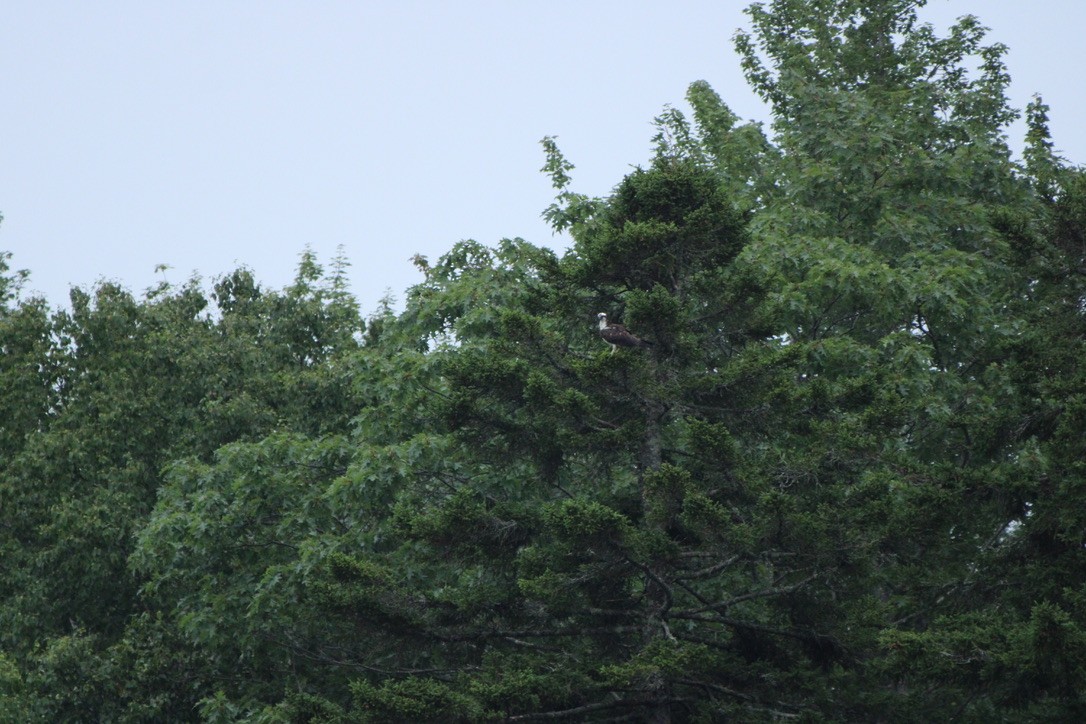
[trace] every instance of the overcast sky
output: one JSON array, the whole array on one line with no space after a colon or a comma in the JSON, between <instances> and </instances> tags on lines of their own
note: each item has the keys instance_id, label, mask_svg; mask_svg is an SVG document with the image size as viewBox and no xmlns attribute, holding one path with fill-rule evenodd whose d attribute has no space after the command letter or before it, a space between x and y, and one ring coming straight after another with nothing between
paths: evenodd
<instances>
[{"instance_id":1,"label":"overcast sky","mask_svg":"<svg viewBox=\"0 0 1086 724\"><path fill-rule=\"evenodd\" d=\"M748 27L741 0L630 0L302 2L157 1L65 2L6 0L0 24L0 250L13 252L12 266L31 270L30 289L66 305L69 287L111 278L139 293L163 279L154 267L167 264L166 279L180 285L196 272L207 281L245 264L270 288L287 285L307 244L327 263L341 244L352 264L350 276L364 311L371 311L387 288L402 301L404 290L422 278L408 260L417 252L435 258L461 238L490 243L510 236L563 249L539 217L552 198L538 141L551 134L574 165L574 190L601 196L650 155L651 120L668 103L682 108L687 84L705 78L741 118L769 120L743 79L730 40L737 27ZM921 16L943 30L958 16L973 12L992 30L988 39L1008 44L1012 102L1022 108L1039 91L1050 106L1054 143L1072 162L1086 163L1086 98L1084 94L1086 4L1078 0L931 0Z\"/></svg>"}]
</instances>

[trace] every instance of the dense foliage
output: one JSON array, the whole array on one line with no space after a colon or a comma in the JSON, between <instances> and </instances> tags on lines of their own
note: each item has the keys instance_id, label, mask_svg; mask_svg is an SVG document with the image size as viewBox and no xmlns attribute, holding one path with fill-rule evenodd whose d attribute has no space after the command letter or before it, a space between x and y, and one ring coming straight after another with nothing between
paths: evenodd
<instances>
[{"instance_id":1,"label":"dense foliage","mask_svg":"<svg viewBox=\"0 0 1086 724\"><path fill-rule=\"evenodd\" d=\"M343 259L328 274L306 252L293 286L267 292L242 268L213 285L158 286L139 299L111 283L74 291L67 311L19 294L25 277L0 256L0 713L2 721L771 721L1071 721L1086 718L1086 313L1086 175L1054 155L1041 100L1027 108L1028 135L1020 163L1009 152L1004 48L986 44L979 21L965 16L944 36L916 20L917 0L776 0L750 7L751 32L735 36L748 81L773 111L772 131L741 122L704 81L689 87L692 120L670 108L656 120L655 156L600 199L572 191L569 161L545 138L546 166L558 194L545 216L574 239L564 256L516 239L490 247L462 241L436 262L415 259L426 279L409 291L402 313L385 307L364 321L347 289ZM595 334L601 310L654 345L614 351Z\"/></svg>"}]
</instances>

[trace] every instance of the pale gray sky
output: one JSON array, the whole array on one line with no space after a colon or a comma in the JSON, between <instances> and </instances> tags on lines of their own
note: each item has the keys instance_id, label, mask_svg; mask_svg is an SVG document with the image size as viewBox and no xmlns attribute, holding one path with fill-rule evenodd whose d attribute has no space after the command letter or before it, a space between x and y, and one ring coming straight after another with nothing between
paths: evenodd
<instances>
[{"instance_id":1,"label":"pale gray sky","mask_svg":"<svg viewBox=\"0 0 1086 724\"><path fill-rule=\"evenodd\" d=\"M416 252L435 258L463 237L487 243L516 236L561 249L566 241L552 235L538 215L553 199L538 141L551 134L576 167L575 190L605 195L632 166L647 161L652 119L667 104L680 106L688 83L707 79L741 117L768 120L743 80L730 40L736 27L747 27L743 0L630 0L302 2L251 1L98 2L7 0L0 23L0 214L0 249L14 252L13 267L31 269L30 288L66 305L68 288L113 278L138 293L162 280L154 266L169 264L168 280L182 284L194 271L209 280L245 263L267 287L282 287L292 279L300 251L308 244L327 263L341 244L352 262L351 279L364 311L371 311L387 287L401 300L405 289L421 279L408 260ZM1008 44L1013 103L1022 108L1036 91L1050 104L1054 142L1072 162L1086 163L1086 102L1084 96L1086 5L1078 0L931 0L922 16L943 30L958 16L972 12L991 28L990 39Z\"/></svg>"}]
</instances>

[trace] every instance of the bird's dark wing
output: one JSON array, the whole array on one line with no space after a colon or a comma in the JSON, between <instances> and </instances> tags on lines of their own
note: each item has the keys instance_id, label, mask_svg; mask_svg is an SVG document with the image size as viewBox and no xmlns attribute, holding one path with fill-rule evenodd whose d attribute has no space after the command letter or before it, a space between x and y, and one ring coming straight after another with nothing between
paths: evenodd
<instances>
[{"instance_id":1,"label":"bird's dark wing","mask_svg":"<svg viewBox=\"0 0 1086 724\"><path fill-rule=\"evenodd\" d=\"M628 347L635 347L646 346L646 343L641 340L627 330L623 325L617 324L610 324L600 330L600 336L609 343L614 345Z\"/></svg>"}]
</instances>

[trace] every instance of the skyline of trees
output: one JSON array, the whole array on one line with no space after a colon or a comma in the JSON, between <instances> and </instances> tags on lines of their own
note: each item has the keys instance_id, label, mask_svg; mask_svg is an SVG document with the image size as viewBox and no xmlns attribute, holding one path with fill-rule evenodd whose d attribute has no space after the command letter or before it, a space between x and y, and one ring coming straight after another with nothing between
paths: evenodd
<instances>
[{"instance_id":1,"label":"skyline of trees","mask_svg":"<svg viewBox=\"0 0 1086 724\"><path fill-rule=\"evenodd\" d=\"M1054 156L1042 100L1028 107L1026 151L1016 162L1008 148L1005 51L968 15L939 37L907 0L775 0L750 8L752 30L734 38L748 82L773 109L773 125L743 124L706 82L689 86L690 117L668 108L656 120L652 162L632 171L603 199L575 192L571 165L552 138L542 144L556 199L544 216L574 241L562 256L517 238L490 246L462 240L436 261L416 260L424 276L397 313L388 304L365 318L348 290L345 257L325 269L306 251L291 287L266 291L242 268L204 287L162 284L139 299L112 283L74 292L68 311L16 294L25 275L0 265L0 719L33 721L679 721L1076 720L1086 714L1086 531L1084 523L1086 173ZM601 310L655 345L613 354L594 331Z\"/></svg>"}]
</instances>

